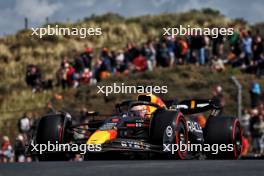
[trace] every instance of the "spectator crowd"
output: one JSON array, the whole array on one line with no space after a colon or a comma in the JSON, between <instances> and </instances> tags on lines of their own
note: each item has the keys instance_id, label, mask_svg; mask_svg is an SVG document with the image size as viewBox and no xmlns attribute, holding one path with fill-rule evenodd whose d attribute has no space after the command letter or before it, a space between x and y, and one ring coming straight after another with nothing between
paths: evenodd
<instances>
[{"instance_id":1,"label":"spectator crowd","mask_svg":"<svg viewBox=\"0 0 264 176\"><path fill-rule=\"evenodd\" d=\"M59 69L57 70L56 79L43 79L41 69L35 65L28 65L26 76L26 83L31 86L34 92L44 89L52 89L54 82L63 88L72 87L77 87L83 84L95 84L101 80L112 75L127 74L149 70L152 71L159 67L172 67L175 65L184 65L188 64L205 65L210 66L212 72L224 72L227 66L238 68L244 72L255 74L258 76L264 75L264 56L263 39L259 31L253 33L243 28L228 37L219 35L216 39L209 36L196 36L180 37L162 36L160 39L150 40L142 44L137 44L130 41L123 49L117 50L112 50L104 47L96 53L94 48L86 47L83 52L73 51L72 57L63 56Z\"/></svg>"}]
</instances>

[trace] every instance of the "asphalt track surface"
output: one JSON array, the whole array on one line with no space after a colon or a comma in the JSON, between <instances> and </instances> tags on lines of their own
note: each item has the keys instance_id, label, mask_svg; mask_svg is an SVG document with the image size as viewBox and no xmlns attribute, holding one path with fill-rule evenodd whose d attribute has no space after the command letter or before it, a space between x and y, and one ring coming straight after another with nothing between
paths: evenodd
<instances>
[{"instance_id":1,"label":"asphalt track surface","mask_svg":"<svg viewBox=\"0 0 264 176\"><path fill-rule=\"evenodd\" d=\"M226 176L230 175L235 176L235 175L244 176L259 176L264 175L264 160L241 160L235 161L213 160L202 160L198 161L196 160L178 161L168 160L170 161L162 160L151 160L127 161L129 160L122 161L118 161L96 161L74 162L44 162L26 163L22 163L0 164L0 176L57 176L61 175L68 176L103 176L107 175L112 176L136 176L140 175L144 176L148 175L155 176L171 176L169 175L178 176L187 176L191 175L200 176Z\"/></svg>"}]
</instances>

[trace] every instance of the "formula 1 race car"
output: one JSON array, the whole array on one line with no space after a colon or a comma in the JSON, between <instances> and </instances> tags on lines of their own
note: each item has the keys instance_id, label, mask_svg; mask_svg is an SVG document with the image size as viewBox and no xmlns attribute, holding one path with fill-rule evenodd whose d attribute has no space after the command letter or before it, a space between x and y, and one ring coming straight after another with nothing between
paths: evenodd
<instances>
[{"instance_id":1,"label":"formula 1 race car","mask_svg":"<svg viewBox=\"0 0 264 176\"><path fill-rule=\"evenodd\" d=\"M104 120L99 120L94 118L87 123L77 124L73 124L71 114L64 112L59 112L52 114L47 114L40 119L39 123L31 142L33 144L47 144L47 142L59 144L87 144L100 145L101 151L89 151L84 156L85 159L105 158L112 156L116 158L120 155L130 158L141 156L149 158L153 157L184 159L200 158L219 159L238 159L241 153L242 145L242 133L240 124L237 118L218 115L221 110L218 102L214 100L185 100L179 103L171 101L164 101L152 94L141 94L134 100L125 101L116 105L116 113L104 118ZM182 150L173 148L172 146L185 144L187 146L193 144L202 146L206 145L226 145L232 146L232 150L225 149L214 153L208 150L195 150L191 151L187 149ZM32 155L36 155L39 160L68 160L74 152L47 152L40 154L31 152L28 150ZM210 110L211 112L203 129L193 114L201 113ZM94 116L98 116L97 112L90 112L89 115Z\"/></svg>"}]
</instances>

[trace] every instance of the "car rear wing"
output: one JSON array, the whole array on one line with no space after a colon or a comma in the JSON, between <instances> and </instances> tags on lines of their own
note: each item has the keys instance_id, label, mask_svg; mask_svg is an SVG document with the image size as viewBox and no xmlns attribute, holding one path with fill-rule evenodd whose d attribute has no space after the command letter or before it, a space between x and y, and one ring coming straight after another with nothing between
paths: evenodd
<instances>
[{"instance_id":1,"label":"car rear wing","mask_svg":"<svg viewBox=\"0 0 264 176\"><path fill-rule=\"evenodd\" d=\"M184 114L192 114L205 112L211 110L212 110L212 115L214 115L214 116L219 113L222 109L220 103L220 102L215 99L193 99L189 100L184 100L177 104L173 105L172 105L170 109L178 109Z\"/></svg>"}]
</instances>

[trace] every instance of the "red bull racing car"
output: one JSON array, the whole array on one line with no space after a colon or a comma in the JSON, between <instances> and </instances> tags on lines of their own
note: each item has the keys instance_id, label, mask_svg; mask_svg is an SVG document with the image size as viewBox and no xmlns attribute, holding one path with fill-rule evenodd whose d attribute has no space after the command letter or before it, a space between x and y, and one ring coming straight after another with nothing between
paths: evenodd
<instances>
[{"instance_id":1,"label":"red bull racing car","mask_svg":"<svg viewBox=\"0 0 264 176\"><path fill-rule=\"evenodd\" d=\"M141 94L134 100L128 100L116 105L116 113L104 118L104 120L97 120L94 118L87 123L73 124L71 115L69 113L61 112L46 115L41 118L31 141L32 145L41 144L46 144L49 142L55 144L75 144L100 145L100 150L89 151L84 154L84 159L92 159L112 157L116 158L120 156L127 158L145 157L150 158L154 157L163 158L187 159L196 158L223 159L238 159L240 155L242 146L242 134L239 121L235 117L223 116L219 114L221 110L217 101L213 100L199 100L197 99L187 100L177 103L170 101L164 101L160 98L151 94ZM46 151L41 154L28 150L30 154L37 156L39 160L65 160L79 152L51 151ZM204 127L201 126L193 114L200 113L211 110ZM215 146L218 145L217 152L212 152L210 146ZM99 114L95 112L91 112L88 114L95 117ZM194 145L196 149L189 150L190 145ZM181 149L178 147L183 145L188 147ZM204 147L209 147L206 151Z\"/></svg>"}]
</instances>

